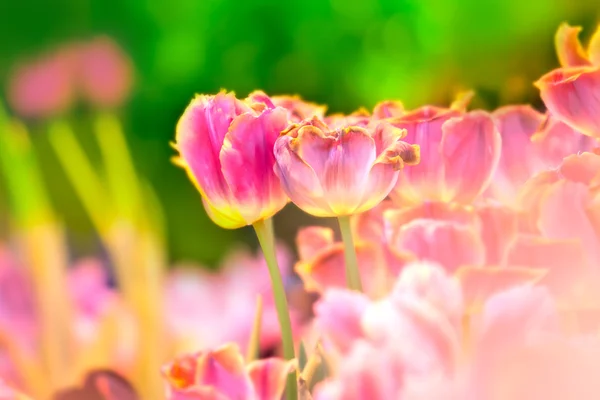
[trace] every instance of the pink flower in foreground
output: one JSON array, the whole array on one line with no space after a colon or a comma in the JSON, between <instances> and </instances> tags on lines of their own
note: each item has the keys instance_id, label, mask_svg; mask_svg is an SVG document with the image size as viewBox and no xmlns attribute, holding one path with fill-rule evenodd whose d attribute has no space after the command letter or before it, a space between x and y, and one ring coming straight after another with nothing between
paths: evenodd
<instances>
[{"instance_id":1,"label":"pink flower in foreground","mask_svg":"<svg viewBox=\"0 0 600 400\"><path fill-rule=\"evenodd\" d=\"M78 46L77 55L77 76L82 94L86 100L98 107L116 107L122 104L130 93L133 81L133 68L131 60L116 43L107 37L99 37Z\"/></svg>"},{"instance_id":2,"label":"pink flower in foreground","mask_svg":"<svg viewBox=\"0 0 600 400\"><path fill-rule=\"evenodd\" d=\"M287 361L275 358L254 361L246 365L236 345L226 345L217 349L198 353L181 356L165 366L162 371L167 385L167 400L225 400L229 399L244 400L279 400L283 394L286 377L294 368L294 361Z\"/></svg>"},{"instance_id":3,"label":"pink flower in foreground","mask_svg":"<svg viewBox=\"0 0 600 400\"><path fill-rule=\"evenodd\" d=\"M490 115L482 111L475 111L465 114L458 110L427 106L388 120L396 127L407 130L406 138L409 142L418 144L421 148L421 161L418 166L401 171L397 184L391 194L393 200L400 204L416 204L426 201L456 202L470 204L486 189L498 164L501 150L501 137Z\"/></svg>"},{"instance_id":4,"label":"pink flower in foreground","mask_svg":"<svg viewBox=\"0 0 600 400\"><path fill-rule=\"evenodd\" d=\"M274 142L288 125L288 111L280 107L266 109L264 103L257 103L250 100L242 101L237 99L234 94L222 92L214 96L198 95L186 109L177 125L176 146L180 154L180 163L187 171L199 190L207 213L214 222L222 227L231 229L249 225L272 216L285 206L288 200L273 170L275 159L273 151Z\"/></svg>"},{"instance_id":5,"label":"pink flower in foreground","mask_svg":"<svg viewBox=\"0 0 600 400\"><path fill-rule=\"evenodd\" d=\"M299 208L312 215L324 217L344 216L363 212L375 206L385 198L395 183L400 169L406 165L413 165L419 162L419 150L417 146L401 141L406 132L384 123L377 124L373 129L367 129L353 126L332 130L318 118L313 119L291 127L275 142L276 174L280 178L283 188L290 198Z\"/></svg>"},{"instance_id":6,"label":"pink flower in foreground","mask_svg":"<svg viewBox=\"0 0 600 400\"><path fill-rule=\"evenodd\" d=\"M588 49L584 51L578 38L580 28L562 24L556 35L556 46L561 64L561 68L556 69L541 77L535 84L540 90L541 97L551 114L573 128L587 135L594 137L600 137L600 120L598 116L600 112L600 27L591 39Z\"/></svg>"},{"instance_id":7,"label":"pink flower in foreground","mask_svg":"<svg viewBox=\"0 0 600 400\"><path fill-rule=\"evenodd\" d=\"M460 399L560 399L573 398L594 399L600 392L600 386L593 375L600 363L598 356L600 342L596 337L570 336L561 330L557 307L546 289L533 286L534 276L511 270L496 269L491 276L482 269L457 277L448 276L442 269L422 263L409 266L403 271L391 296L376 302L350 301L352 312L348 312L342 299L347 296L361 297L355 293L346 295L342 290L329 292L316 304L316 318L331 351L336 355L333 376L316 387L315 400L356 399L430 399L437 398ZM479 289L479 297L472 297L473 289ZM489 285L493 282L504 282L497 286ZM479 302L480 307L474 307L473 301Z\"/></svg>"},{"instance_id":8,"label":"pink flower in foreground","mask_svg":"<svg viewBox=\"0 0 600 400\"><path fill-rule=\"evenodd\" d=\"M261 324L260 351L273 350L279 345L281 338L270 281L264 258L260 254L255 256L246 251L238 251L230 254L223 263L218 272L211 272L201 268L176 268L167 279L165 287L165 323L168 331L174 342L176 350L180 352L188 352L203 348L213 348L224 342L234 342L244 351L248 344L256 313L257 296L262 296L263 308ZM289 279L291 260L286 248L277 248L278 261L284 280ZM297 326L299 322L298 313L291 309L292 326ZM211 328L207 330L207 320Z\"/></svg>"},{"instance_id":9,"label":"pink flower in foreground","mask_svg":"<svg viewBox=\"0 0 600 400\"><path fill-rule=\"evenodd\" d=\"M33 118L47 118L59 115L69 110L75 99L75 82L73 76L72 60L73 54L68 48L50 53L15 68L9 77L7 99L14 111L24 117Z\"/></svg>"},{"instance_id":10,"label":"pink flower in foreground","mask_svg":"<svg viewBox=\"0 0 600 400\"><path fill-rule=\"evenodd\" d=\"M0 399L5 400L31 400L30 398L18 392L12 388L8 386L5 382L0 379Z\"/></svg>"}]
</instances>

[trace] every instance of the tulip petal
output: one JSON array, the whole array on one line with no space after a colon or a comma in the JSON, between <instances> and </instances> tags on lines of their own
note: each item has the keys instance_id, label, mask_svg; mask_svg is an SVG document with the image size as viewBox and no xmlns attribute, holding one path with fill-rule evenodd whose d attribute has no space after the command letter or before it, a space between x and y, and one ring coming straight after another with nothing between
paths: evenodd
<instances>
[{"instance_id":1,"label":"tulip petal","mask_svg":"<svg viewBox=\"0 0 600 400\"><path fill-rule=\"evenodd\" d=\"M384 119L397 117L401 116L404 112L404 107L402 102L393 100L387 100L376 104L373 110L373 119Z\"/></svg>"},{"instance_id":2,"label":"tulip petal","mask_svg":"<svg viewBox=\"0 0 600 400\"><path fill-rule=\"evenodd\" d=\"M553 185L548 191L542 201L540 209L540 215L538 225L543 235L549 238L558 239L580 239L586 253L592 262L600 262L600 242L587 210L590 200L588 188L584 184L565 181L561 181ZM566 208L569 212L565 213Z\"/></svg>"},{"instance_id":3,"label":"tulip petal","mask_svg":"<svg viewBox=\"0 0 600 400\"><path fill-rule=\"evenodd\" d=\"M519 235L508 250L506 266L536 268L546 272L540 282L550 288L552 292L559 296L571 295L577 292L588 277L589 272L584 250L580 241L576 239L551 239L528 235Z\"/></svg>"},{"instance_id":4,"label":"tulip petal","mask_svg":"<svg viewBox=\"0 0 600 400\"><path fill-rule=\"evenodd\" d=\"M324 293L323 297L314 305L316 323L320 330L325 336L340 352L345 353L349 351L355 340L364 336L361 321L362 315L369 305L370 301L364 294L356 292L339 289L330 289Z\"/></svg>"},{"instance_id":5,"label":"tulip petal","mask_svg":"<svg viewBox=\"0 0 600 400\"><path fill-rule=\"evenodd\" d=\"M566 67L584 66L591 65L582 46L578 36L582 29L581 27L573 27L563 22L560 26L555 36L555 45L558 58L561 66Z\"/></svg>"},{"instance_id":6,"label":"tulip petal","mask_svg":"<svg viewBox=\"0 0 600 400\"><path fill-rule=\"evenodd\" d=\"M600 134L600 98L600 68L584 67L574 67L551 71L538 80L535 84L540 90L541 97L551 114L568 125L586 135L598 138Z\"/></svg>"},{"instance_id":7,"label":"tulip petal","mask_svg":"<svg viewBox=\"0 0 600 400\"><path fill-rule=\"evenodd\" d=\"M588 185L596 178L600 176L600 155L588 152L574 155L565 158L560 168L560 173L568 180L572 182L582 183Z\"/></svg>"},{"instance_id":8,"label":"tulip petal","mask_svg":"<svg viewBox=\"0 0 600 400\"><path fill-rule=\"evenodd\" d=\"M588 57L592 64L596 66L600 66L600 24L596 30L589 42L588 51Z\"/></svg>"},{"instance_id":9,"label":"tulip petal","mask_svg":"<svg viewBox=\"0 0 600 400\"><path fill-rule=\"evenodd\" d=\"M332 216L333 212L324 198L324 192L313 168L306 163L292 148L292 143L295 139L291 136L281 136L276 142L274 151L277 162L274 168L275 174L279 177L282 187L291 200L299 207L307 213L317 216Z\"/></svg>"},{"instance_id":10,"label":"tulip petal","mask_svg":"<svg viewBox=\"0 0 600 400\"><path fill-rule=\"evenodd\" d=\"M463 294L466 313L475 313L481 310L486 301L494 295L502 292L516 286L535 283L542 279L546 273L544 270L533 268L511 267L476 267L468 266L459 268L454 275L460 280Z\"/></svg>"},{"instance_id":11,"label":"tulip petal","mask_svg":"<svg viewBox=\"0 0 600 400\"><path fill-rule=\"evenodd\" d=\"M391 244L394 248L411 252L416 255L418 259L432 261L443 265L447 270L452 271L463 265L482 265L485 260L485 249L477 233L470 227L446 221L423 219L417 219L402 226L395 235L395 239Z\"/></svg>"},{"instance_id":12,"label":"tulip petal","mask_svg":"<svg viewBox=\"0 0 600 400\"><path fill-rule=\"evenodd\" d=\"M368 132L360 128L352 127L336 132L337 136L325 136L323 132L311 126L305 126L298 132L298 153L305 162L312 167L320 181L329 205L336 215L349 215L355 212L361 201L361 196L356 193L364 193L369 177L369 169L376 159L375 144Z\"/></svg>"},{"instance_id":13,"label":"tulip petal","mask_svg":"<svg viewBox=\"0 0 600 400\"><path fill-rule=\"evenodd\" d=\"M274 358L252 361L247 367L250 378L253 384L256 397L252 397L253 400L280 400L284 391L286 382L287 375L295 369L294 361L286 361L282 359Z\"/></svg>"},{"instance_id":14,"label":"tulip petal","mask_svg":"<svg viewBox=\"0 0 600 400\"><path fill-rule=\"evenodd\" d=\"M322 251L334 243L334 233L331 228L316 226L312 226L308 227L302 228L298 231L296 238L296 244L300 260L305 261L309 261L318 255Z\"/></svg>"},{"instance_id":15,"label":"tulip petal","mask_svg":"<svg viewBox=\"0 0 600 400\"><path fill-rule=\"evenodd\" d=\"M243 114L234 119L223 141L223 145L220 152L220 160L224 178L231 192L231 199L241 205L239 209L248 225L258 220L271 217L287 203L287 197L282 190L278 179L273 170L275 160L273 149L276 140L280 134L287 126L287 113L282 107L263 111L258 117L248 113Z\"/></svg>"},{"instance_id":16,"label":"tulip petal","mask_svg":"<svg viewBox=\"0 0 600 400\"><path fill-rule=\"evenodd\" d=\"M295 269L302 279L304 283L306 290L310 291L323 292L329 288L345 288L347 285L345 275L345 266L344 247L342 243L336 243L320 253L317 257L308 262L301 262L295 265ZM359 271L365 292L370 293L375 293L377 292L381 274L381 261L377 252L370 244L360 243L356 243L355 248L358 260Z\"/></svg>"},{"instance_id":17,"label":"tulip petal","mask_svg":"<svg viewBox=\"0 0 600 400\"><path fill-rule=\"evenodd\" d=\"M445 123L442 127L443 135L441 143L441 153L445 173L444 178L445 193L448 198L461 203L470 203L488 186L500 160L502 141L500 134L496 128L490 115L481 111L475 111L458 118L454 118Z\"/></svg>"},{"instance_id":18,"label":"tulip petal","mask_svg":"<svg viewBox=\"0 0 600 400\"><path fill-rule=\"evenodd\" d=\"M221 172L221 164L219 155L226 134L233 119L242 112L251 111L248 107L238 100L231 93L227 94L222 92L214 96L197 96L188 106L178 123L176 130L176 145L182 157L205 197L209 199L210 203L217 208L228 203L229 189Z\"/></svg>"},{"instance_id":19,"label":"tulip petal","mask_svg":"<svg viewBox=\"0 0 600 400\"><path fill-rule=\"evenodd\" d=\"M517 234L518 228L518 215L513 211L506 207L487 205L478 208L477 213L481 222L481 237L485 246L486 252L486 263L489 265L501 265L504 261L508 246L514 239Z\"/></svg>"}]
</instances>

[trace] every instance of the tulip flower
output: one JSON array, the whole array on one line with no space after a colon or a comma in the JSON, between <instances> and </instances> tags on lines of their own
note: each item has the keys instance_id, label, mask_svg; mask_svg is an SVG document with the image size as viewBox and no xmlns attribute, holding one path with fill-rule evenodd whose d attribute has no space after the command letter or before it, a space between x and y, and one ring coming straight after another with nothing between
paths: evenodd
<instances>
[{"instance_id":1,"label":"tulip flower","mask_svg":"<svg viewBox=\"0 0 600 400\"><path fill-rule=\"evenodd\" d=\"M584 50L577 36L581 28L562 24L557 32L555 43L561 67L550 72L539 79L535 84L539 88L541 97L551 114L563 122L586 135L598 138L600 134L600 89L600 27L591 38L587 51Z\"/></svg>"},{"instance_id":2,"label":"tulip flower","mask_svg":"<svg viewBox=\"0 0 600 400\"><path fill-rule=\"evenodd\" d=\"M77 75L82 95L90 103L102 108L111 108L121 105L130 93L133 81L133 69L132 62L120 47L108 37L98 37L86 43L79 45L77 53Z\"/></svg>"},{"instance_id":3,"label":"tulip flower","mask_svg":"<svg viewBox=\"0 0 600 400\"><path fill-rule=\"evenodd\" d=\"M237 346L229 344L219 348L198 353L181 356L165 366L162 371L167 385L167 400L197 400L208 399L223 400L228 399L251 400L279 400L284 390L286 377L294 368L294 363L275 358L253 361L246 366Z\"/></svg>"},{"instance_id":4,"label":"tulip flower","mask_svg":"<svg viewBox=\"0 0 600 400\"><path fill-rule=\"evenodd\" d=\"M270 274L277 312L281 328L284 354L287 359L293 359L295 352L287 301L276 257L271 217L285 206L288 200L274 171L275 160L273 147L281 132L287 127L290 116L290 111L280 107L270 108L263 100L257 102L251 98L241 102L233 94L222 92L214 96L197 96L187 108L178 123L176 130L176 146L180 154L180 161L199 190L207 213L214 222L222 227L231 229L253 224L265 257ZM288 399L295 399L297 395L296 380L290 375L287 388Z\"/></svg>"},{"instance_id":5,"label":"tulip flower","mask_svg":"<svg viewBox=\"0 0 600 400\"><path fill-rule=\"evenodd\" d=\"M407 131L406 139L410 142L418 144L421 149L421 161L418 166L401 171L396 186L390 195L397 204L416 204L427 201L456 202L469 205L486 189L499 162L501 147L501 138L491 116L482 111L476 111L465 114L458 110L427 106L389 120L393 125Z\"/></svg>"},{"instance_id":6,"label":"tulip flower","mask_svg":"<svg viewBox=\"0 0 600 400\"><path fill-rule=\"evenodd\" d=\"M419 147L402 141L406 131L397 129L386 123L379 123L373 128L369 129L353 126L332 130L322 121L317 118L293 126L275 142L276 172L282 183L283 188L290 198L299 208L312 215L323 217L338 217L344 240L346 252L346 262L348 286L360 290L360 279L354 247L351 235L348 216L370 210L381 202L389 193L396 181L400 170L406 165L416 165L419 160Z\"/></svg>"},{"instance_id":7,"label":"tulip flower","mask_svg":"<svg viewBox=\"0 0 600 400\"><path fill-rule=\"evenodd\" d=\"M11 73L9 79L7 96L9 103L16 113L26 118L46 118L58 116L68 111L75 101L76 83L73 77L73 53L67 48L52 52L26 63L16 66Z\"/></svg>"}]
</instances>

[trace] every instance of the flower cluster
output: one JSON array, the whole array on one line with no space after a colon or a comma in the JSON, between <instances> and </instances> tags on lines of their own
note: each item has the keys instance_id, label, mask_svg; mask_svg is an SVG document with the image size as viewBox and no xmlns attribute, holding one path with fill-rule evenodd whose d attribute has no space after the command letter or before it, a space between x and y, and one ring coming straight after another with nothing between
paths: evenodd
<instances>
[{"instance_id":1,"label":"flower cluster","mask_svg":"<svg viewBox=\"0 0 600 400\"><path fill-rule=\"evenodd\" d=\"M18 245L0 249L0 398L27 399L16 390L39 399L55 393L55 399L279 400L406 399L412 400L599 399L600 391L600 241L600 28L585 51L577 38L580 29L564 25L557 31L556 44L561 67L536 82L547 110L542 113L528 105L508 105L493 111L469 110L470 92L446 107L426 105L409 111L398 101L386 101L348 115L326 113L326 108L291 96L270 96L257 90L243 100L228 92L196 96L185 110L176 127L176 163L184 168L197 188L208 216L227 230L253 225L263 252L257 256L240 249L227 257L218 273L180 265L162 276L160 242L153 220L140 222L140 216L154 209L141 200L147 192L131 190L143 212L133 212L129 202L89 202L89 208L117 272L118 289L111 285L103 261L89 259L76 263L52 286L46 257L31 256L53 239L32 229ZM276 243L271 218L290 202L311 216L338 218L340 235L328 226L304 226L297 232L295 265L288 249ZM115 187L130 191L136 177L107 167ZM104 208L113 206L110 223L104 223ZM62 304L53 295L67 298Z\"/></svg>"}]
</instances>

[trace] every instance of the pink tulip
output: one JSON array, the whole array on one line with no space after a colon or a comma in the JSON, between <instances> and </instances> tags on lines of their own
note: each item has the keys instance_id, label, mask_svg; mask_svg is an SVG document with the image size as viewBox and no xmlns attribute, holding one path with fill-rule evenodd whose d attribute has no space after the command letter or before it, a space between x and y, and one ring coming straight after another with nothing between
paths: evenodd
<instances>
[{"instance_id":1,"label":"pink tulip","mask_svg":"<svg viewBox=\"0 0 600 400\"><path fill-rule=\"evenodd\" d=\"M591 40L588 48L585 52L578 38L579 28L562 24L556 35L556 43L557 51L562 67L548 73L539 79L535 84L540 90L541 98L552 115L573 128L591 137L600 137L600 99L600 28L596 31Z\"/></svg>"},{"instance_id":2,"label":"pink tulip","mask_svg":"<svg viewBox=\"0 0 600 400\"><path fill-rule=\"evenodd\" d=\"M370 130L354 126L332 130L317 118L313 119L291 127L275 143L276 173L282 183L283 188L293 202L304 211L315 216L327 217L344 216L363 212L375 206L385 198L397 180L399 171L406 164L410 165L418 163L419 157L418 147L401 141L405 132L382 122Z\"/></svg>"},{"instance_id":3,"label":"pink tulip","mask_svg":"<svg viewBox=\"0 0 600 400\"><path fill-rule=\"evenodd\" d=\"M457 110L427 106L389 121L396 127L406 129L408 133L407 140L421 146L421 162L418 166L401 171L397 184L391 194L393 200L400 204L417 204L424 201L458 202L464 204L470 204L486 189L499 162L501 147L501 137L491 117L482 111L476 111L465 114Z\"/></svg>"},{"instance_id":4,"label":"pink tulip","mask_svg":"<svg viewBox=\"0 0 600 400\"><path fill-rule=\"evenodd\" d=\"M268 272L262 255L255 256L246 251L239 250L232 253L225 259L218 272L212 272L196 267L192 268L176 267L167 279L165 286L165 324L179 351L188 352L201 348L216 347L224 341L236 343L243 351L248 344L256 313L257 296L261 295L263 302L263 310L261 324L260 349L265 351L275 349L279 344L281 337ZM291 262L288 250L278 246L277 253L284 280L289 279ZM291 309L292 326L298 326L300 317L295 309ZM211 321L211 328L206 330L206 321Z\"/></svg>"},{"instance_id":5,"label":"pink tulip","mask_svg":"<svg viewBox=\"0 0 600 400\"><path fill-rule=\"evenodd\" d=\"M77 53L77 76L82 96L92 104L101 108L112 108L121 105L130 94L133 82L133 69L132 62L119 46L111 39L107 37L98 37L79 46Z\"/></svg>"},{"instance_id":6,"label":"pink tulip","mask_svg":"<svg viewBox=\"0 0 600 400\"><path fill-rule=\"evenodd\" d=\"M320 118L324 117L327 107L322 105L317 104L304 101L298 96L267 96L263 91L255 91L248 95L249 100L258 103L263 103L268 108L272 108L281 107L289 111L288 119L294 123L298 123L305 119L316 116Z\"/></svg>"},{"instance_id":7,"label":"pink tulip","mask_svg":"<svg viewBox=\"0 0 600 400\"><path fill-rule=\"evenodd\" d=\"M7 98L10 105L18 115L29 118L48 118L60 115L68 111L71 107L75 99L76 83L73 76L72 51L68 49L63 49L42 56L28 63L17 66L11 73L9 78Z\"/></svg>"},{"instance_id":8,"label":"pink tulip","mask_svg":"<svg viewBox=\"0 0 600 400\"><path fill-rule=\"evenodd\" d=\"M220 226L231 229L249 225L272 216L285 206L288 200L273 170L275 162L273 148L275 141L288 124L288 112L282 108L265 109L264 103L255 103L249 100L243 101L236 99L233 94L222 92L214 96L197 96L186 109L177 126L176 146L180 154L180 164L186 168L190 177L196 184L201 194L204 205L210 218ZM257 112L253 107L263 110Z\"/></svg>"},{"instance_id":9,"label":"pink tulip","mask_svg":"<svg viewBox=\"0 0 600 400\"><path fill-rule=\"evenodd\" d=\"M252 362L246 366L238 348L234 345L226 345L217 349L181 356L165 366L162 371L167 385L167 400L224 400L228 399L251 400L279 400L283 392L287 375L294 367L294 363L274 358Z\"/></svg>"}]
</instances>

